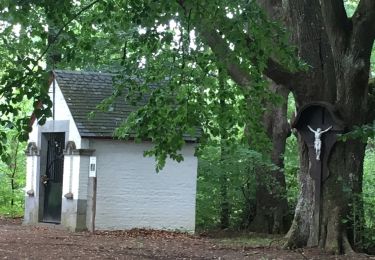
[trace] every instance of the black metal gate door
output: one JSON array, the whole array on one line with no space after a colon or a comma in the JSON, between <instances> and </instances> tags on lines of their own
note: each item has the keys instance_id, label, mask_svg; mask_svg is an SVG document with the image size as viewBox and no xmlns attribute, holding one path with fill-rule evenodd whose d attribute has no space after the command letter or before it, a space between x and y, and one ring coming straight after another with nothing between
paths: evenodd
<instances>
[{"instance_id":1,"label":"black metal gate door","mask_svg":"<svg viewBox=\"0 0 375 260\"><path fill-rule=\"evenodd\" d=\"M60 223L61 219L61 211L62 191L63 173L64 157L63 152L65 144L65 133L46 133L45 136L47 145L46 162L46 169L45 173L41 178L42 184L44 187L44 200L43 221L45 222Z\"/></svg>"}]
</instances>

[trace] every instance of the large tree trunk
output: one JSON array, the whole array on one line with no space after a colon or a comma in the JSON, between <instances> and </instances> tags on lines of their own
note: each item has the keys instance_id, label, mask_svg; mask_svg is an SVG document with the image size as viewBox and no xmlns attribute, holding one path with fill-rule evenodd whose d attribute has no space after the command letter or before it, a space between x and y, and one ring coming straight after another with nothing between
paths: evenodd
<instances>
[{"instance_id":1,"label":"large tree trunk","mask_svg":"<svg viewBox=\"0 0 375 260\"><path fill-rule=\"evenodd\" d=\"M267 131L268 136L272 142L272 148L271 161L280 169L272 171L265 179L264 173L258 173L257 180L256 203L256 215L250 226L250 230L263 233L285 233L288 229L290 223L288 213L288 206L286 192L286 185L284 173L284 164L283 155L285 151L286 140L290 133L290 127L287 118L287 103L289 90L281 85L271 83L270 90L283 98L284 103L280 105L269 104L267 111L264 116L263 123Z\"/></svg>"},{"instance_id":2,"label":"large tree trunk","mask_svg":"<svg viewBox=\"0 0 375 260\"><path fill-rule=\"evenodd\" d=\"M294 93L297 109L309 102L318 100L333 103L335 99L335 91L330 88L336 85L334 78L334 70L331 51L328 42L326 34L323 28L322 19L320 13L320 9L315 0L311 5L307 5L301 0L295 1L286 1L284 8L287 24L292 33L291 39L298 47L300 57L308 63L312 67L309 72L302 75L293 81L300 86ZM314 230L313 226L315 197L314 195L315 191L314 182L309 173L310 165L308 149L301 136L297 137L299 142L300 170L299 176L300 192L298 202L296 207L294 219L291 227L287 235L288 239L286 246L290 248L301 247L308 245L315 246L312 242L317 234L319 235L319 230ZM320 213L324 215L324 208Z\"/></svg>"},{"instance_id":3,"label":"large tree trunk","mask_svg":"<svg viewBox=\"0 0 375 260\"><path fill-rule=\"evenodd\" d=\"M320 234L320 238L319 245L329 251L336 253L351 251L351 245L355 245L357 241L353 241L356 239L354 230L358 230L357 226L362 226L361 219L352 219L357 214L353 214L356 208L362 208L355 199L361 195L363 161L365 149L365 145L357 141L351 141L344 143L339 143L334 147L329 164L330 176L323 185L322 197L323 203L323 213L321 217Z\"/></svg>"},{"instance_id":4,"label":"large tree trunk","mask_svg":"<svg viewBox=\"0 0 375 260\"><path fill-rule=\"evenodd\" d=\"M329 168L330 176L322 185L322 203L320 223L320 230L314 230L313 221L313 216L315 200L314 194L315 190L314 183L309 173L310 164L308 160L308 151L306 146L300 138L301 171L300 176L301 192L297 206L294 220L292 226L287 235L288 238L287 247L292 248L306 246L319 246L327 251L338 254L352 251L352 245L358 244L361 240L360 230L362 225L362 204L360 199L362 183L362 170L365 145L357 141L340 142L336 144L332 151L329 163ZM319 245L314 244L314 236L318 236Z\"/></svg>"},{"instance_id":5,"label":"large tree trunk","mask_svg":"<svg viewBox=\"0 0 375 260\"><path fill-rule=\"evenodd\" d=\"M355 45L357 39L348 39L349 35L340 35L340 30L331 27L336 24L330 20L335 14L343 11L343 5L334 6L331 0L323 3L330 6L321 6L318 1L289 0L284 3L290 18L288 24L293 34L292 40L297 44L300 56L312 67L308 72L299 77L294 78L290 86L295 94L297 106L300 107L312 101L325 101L334 104L349 130L355 125L360 125L366 123L369 64L368 46ZM301 165L300 179L301 191L293 223L288 235L287 247L319 246L332 253L340 253L349 252L361 240L362 214L362 206L361 202L363 163L365 145L359 141L337 142L332 150L328 161L329 177L322 185L320 220L320 225L318 229L314 228L313 222L314 202L314 183L310 176L310 165L307 147L299 137ZM345 29L347 25L343 19L342 23ZM300 85L296 88L291 85ZM319 241L317 245L315 241Z\"/></svg>"},{"instance_id":6,"label":"large tree trunk","mask_svg":"<svg viewBox=\"0 0 375 260\"><path fill-rule=\"evenodd\" d=\"M370 108L368 83L371 50L375 37L375 0L360 0L358 7L352 18L346 16L343 0L259 0L269 15L278 17L281 11L282 19L291 33L291 41L297 48L299 57L309 65L305 72L291 72L271 57L267 62L267 67L264 72L272 80L289 88L295 97L297 109L313 101L324 101L333 105L350 131L354 125L361 125L375 119L374 107ZM357 229L354 225L355 221L349 217L359 215L353 211L353 201L361 196L362 172L364 145L356 141L338 142L332 150L328 162L329 177L322 184L322 207L320 211L320 226L313 225L316 217L312 216L314 212L314 183L310 177L310 164L306 144L299 138L301 170L300 172L301 190L292 226L288 234L287 247L318 246L335 253L350 251L358 236ZM229 50L219 32L207 24L196 24L199 33L215 54L223 63L233 80L245 88L251 84L251 79L246 70L238 63L234 53ZM243 35L244 39L248 39L248 35ZM180 1L181 6L186 1ZM355 207L361 209L361 204Z\"/></svg>"}]
</instances>

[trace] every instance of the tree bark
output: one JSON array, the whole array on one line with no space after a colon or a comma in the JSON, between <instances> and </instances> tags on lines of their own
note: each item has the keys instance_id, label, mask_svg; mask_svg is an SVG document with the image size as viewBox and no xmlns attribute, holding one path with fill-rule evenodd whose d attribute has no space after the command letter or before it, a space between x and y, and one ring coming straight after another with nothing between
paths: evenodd
<instances>
[{"instance_id":1,"label":"tree bark","mask_svg":"<svg viewBox=\"0 0 375 260\"><path fill-rule=\"evenodd\" d=\"M299 176L300 192L295 211L295 213L291 228L289 230L286 236L288 241L284 247L291 248L299 248L307 245L308 240L310 235L310 227L312 224L312 220L313 216L312 213L314 209L314 191L313 180L308 173L309 171L309 160L308 149L306 145L300 136L298 136L299 151L300 159L300 169Z\"/></svg>"},{"instance_id":2,"label":"tree bark","mask_svg":"<svg viewBox=\"0 0 375 260\"><path fill-rule=\"evenodd\" d=\"M290 18L287 23L292 32L292 40L297 44L300 56L312 67L305 75L305 79L292 79L298 83L298 87L289 85L296 97L297 108L311 101L326 101L334 104L349 130L355 125L360 125L366 122L369 68L370 49L366 39L358 50L358 41L354 39L355 31L361 31L346 17L342 1L330 0L322 1L322 7L318 1L311 1L291 0L284 3ZM328 163L330 175L326 181L322 183L322 204L319 230L315 230L313 226L312 215L314 211L314 185L309 172L310 168L306 146L300 137L300 144L301 169L300 178L301 191L292 226L288 233L288 241L285 247L319 246L327 251L337 254L350 252L361 241L362 213L363 207L361 202L363 163L365 145L358 141L338 142L333 148ZM319 244L315 244L313 237L318 235ZM360 24L369 24L364 22L363 17Z\"/></svg>"}]
</instances>

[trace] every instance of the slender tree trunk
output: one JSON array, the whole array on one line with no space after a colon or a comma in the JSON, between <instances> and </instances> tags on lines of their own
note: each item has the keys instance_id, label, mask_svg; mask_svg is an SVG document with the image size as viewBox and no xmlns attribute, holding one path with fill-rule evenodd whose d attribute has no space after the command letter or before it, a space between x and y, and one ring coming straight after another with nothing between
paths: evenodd
<instances>
[{"instance_id":1,"label":"slender tree trunk","mask_svg":"<svg viewBox=\"0 0 375 260\"><path fill-rule=\"evenodd\" d=\"M11 207L15 206L14 205L14 197L16 186L15 178L16 178L18 167L18 156L19 146L20 144L18 140L16 139L12 139L15 143L14 151L11 151L15 153L11 153L11 160L9 165L8 166L11 171L10 177L11 191Z\"/></svg>"},{"instance_id":2,"label":"slender tree trunk","mask_svg":"<svg viewBox=\"0 0 375 260\"><path fill-rule=\"evenodd\" d=\"M12 173L11 184L11 191L12 195L11 200L11 207L15 206L14 205L14 192L15 188L14 181L14 176Z\"/></svg>"},{"instance_id":3,"label":"slender tree trunk","mask_svg":"<svg viewBox=\"0 0 375 260\"><path fill-rule=\"evenodd\" d=\"M223 120L226 108L225 98L226 96L225 90L226 88L226 76L224 70L219 69L219 88L220 94L219 92L220 114L220 138L221 136L220 145L220 162L222 166L225 162L224 161L224 156L227 150L226 148L227 144L226 139L227 139L227 135ZM228 174L223 166L220 178L220 193L221 197L220 212L220 228L225 229L229 227L230 223L230 206L228 194Z\"/></svg>"},{"instance_id":4,"label":"slender tree trunk","mask_svg":"<svg viewBox=\"0 0 375 260\"><path fill-rule=\"evenodd\" d=\"M288 206L286 194L286 185L284 171L284 164L283 155L285 151L286 140L290 133L290 127L287 121L287 103L289 90L283 86L272 83L270 86L271 91L282 97L285 103L279 105L269 104L263 120L264 125L267 131L268 136L272 142L272 148L271 161L280 169L269 172L269 175L259 172L257 178L256 205L256 215L250 226L250 230L263 233L284 233L288 230L289 226Z\"/></svg>"},{"instance_id":5,"label":"slender tree trunk","mask_svg":"<svg viewBox=\"0 0 375 260\"><path fill-rule=\"evenodd\" d=\"M228 179L227 173L224 169L220 178L220 195L221 199L220 208L220 227L221 229L225 229L229 227L230 223L230 205L228 195L228 184L227 177ZM226 150L225 149L221 149L221 153L222 153ZM223 162L223 159L221 158L221 162Z\"/></svg>"}]
</instances>

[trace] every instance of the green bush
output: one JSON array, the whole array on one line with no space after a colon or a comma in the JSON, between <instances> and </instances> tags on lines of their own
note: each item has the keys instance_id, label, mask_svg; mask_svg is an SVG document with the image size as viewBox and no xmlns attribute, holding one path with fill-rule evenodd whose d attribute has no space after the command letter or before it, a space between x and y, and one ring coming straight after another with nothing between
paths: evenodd
<instances>
[{"instance_id":1,"label":"green bush","mask_svg":"<svg viewBox=\"0 0 375 260\"><path fill-rule=\"evenodd\" d=\"M24 205L24 188L19 187L12 191L10 181L8 177L3 174L0 174L0 216L7 217L18 217L23 215ZM19 178L18 186L22 185L25 181L23 179ZM13 200L13 205L11 204Z\"/></svg>"},{"instance_id":2,"label":"green bush","mask_svg":"<svg viewBox=\"0 0 375 260\"><path fill-rule=\"evenodd\" d=\"M23 216L24 202L25 171L26 173L25 164L26 159L24 153L26 144L18 141L16 132L11 130L12 131L7 132L7 143L6 150L1 154L0 169L0 216L11 217Z\"/></svg>"},{"instance_id":3,"label":"green bush","mask_svg":"<svg viewBox=\"0 0 375 260\"><path fill-rule=\"evenodd\" d=\"M214 145L208 146L203 150L199 158L197 197L197 209L196 222L198 230L216 229L220 227L220 216L223 197L221 193L222 184L227 187L227 194L230 216L230 229L241 229L246 228L254 216L255 208L255 198L256 186L255 174L264 171L269 171L275 167L263 158L262 155L250 149L245 145L238 144L230 147L226 147L223 152L220 147Z\"/></svg>"},{"instance_id":4,"label":"green bush","mask_svg":"<svg viewBox=\"0 0 375 260\"><path fill-rule=\"evenodd\" d=\"M299 169L298 141L295 135L291 135L287 140L286 145L286 149L284 157L284 170L286 181L287 193L288 205L293 214L294 210L296 206L298 197L299 189L298 179Z\"/></svg>"}]
</instances>

